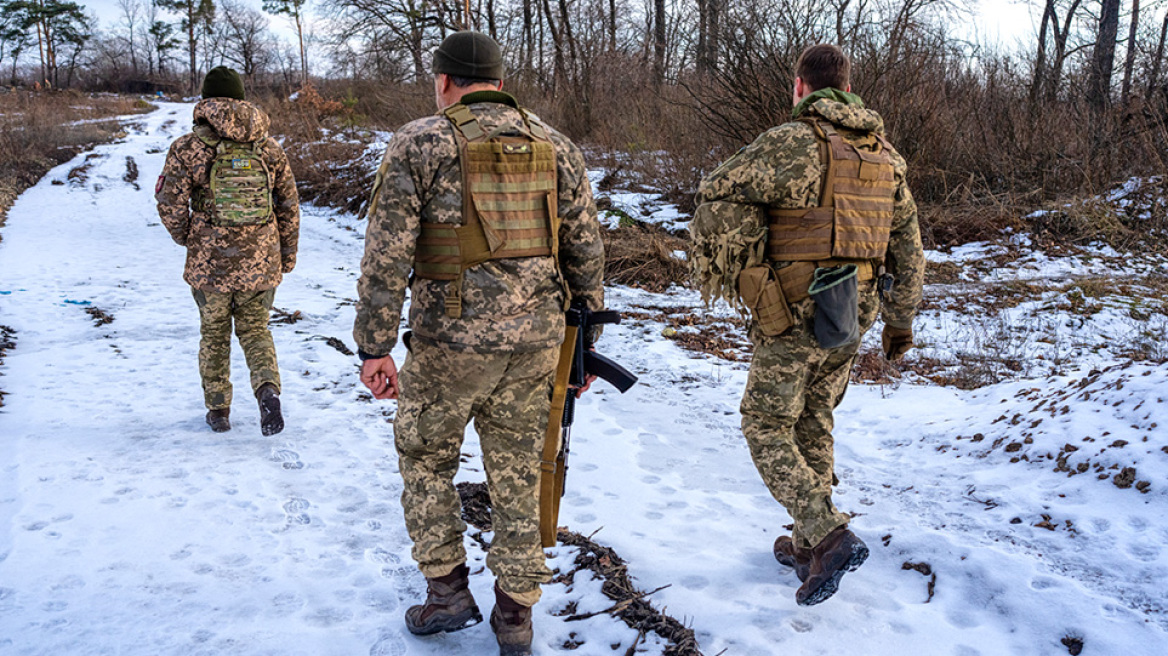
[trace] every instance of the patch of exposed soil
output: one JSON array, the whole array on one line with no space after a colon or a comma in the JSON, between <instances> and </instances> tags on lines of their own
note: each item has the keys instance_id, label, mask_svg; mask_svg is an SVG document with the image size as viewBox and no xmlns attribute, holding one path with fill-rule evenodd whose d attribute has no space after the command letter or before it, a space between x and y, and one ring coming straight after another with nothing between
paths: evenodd
<instances>
[{"instance_id":1,"label":"patch of exposed soil","mask_svg":"<svg viewBox=\"0 0 1168 656\"><path fill-rule=\"evenodd\" d=\"M112 323L115 317L100 308L95 306L85 308L85 312L94 320L94 326L98 327Z\"/></svg>"},{"instance_id":2,"label":"patch of exposed soil","mask_svg":"<svg viewBox=\"0 0 1168 656\"><path fill-rule=\"evenodd\" d=\"M7 326L0 325L0 366L2 366L8 351L14 349L16 345L16 331ZM4 398L7 393L0 387L0 408L4 407Z\"/></svg>"}]
</instances>

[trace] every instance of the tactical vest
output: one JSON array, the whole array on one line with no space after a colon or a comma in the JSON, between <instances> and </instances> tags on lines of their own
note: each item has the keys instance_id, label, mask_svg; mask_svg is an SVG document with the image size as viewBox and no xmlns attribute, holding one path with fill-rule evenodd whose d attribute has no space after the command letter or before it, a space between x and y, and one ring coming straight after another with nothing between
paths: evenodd
<instances>
[{"instance_id":1,"label":"tactical vest","mask_svg":"<svg viewBox=\"0 0 1168 656\"><path fill-rule=\"evenodd\" d=\"M883 260L889 243L896 188L891 146L883 136L875 133L849 133L846 141L830 122L814 118L800 118L813 128L820 147L820 158L824 168L818 207L799 209L768 208L769 232L766 255L774 261Z\"/></svg>"},{"instance_id":2,"label":"tactical vest","mask_svg":"<svg viewBox=\"0 0 1168 656\"><path fill-rule=\"evenodd\" d=\"M211 165L208 187L196 190L194 195L195 207L208 212L213 225L223 227L264 224L269 221L273 213L271 174L261 155L262 141L246 143L213 137L199 136L203 142L215 149L215 157Z\"/></svg>"},{"instance_id":3,"label":"tactical vest","mask_svg":"<svg viewBox=\"0 0 1168 656\"><path fill-rule=\"evenodd\" d=\"M463 188L463 224L422 222L415 253L414 275L423 279L451 281L445 301L447 315L454 318L461 316L461 290L463 275L467 269L490 260L535 257L553 257L558 264L558 193L555 149L543 127L530 119L523 109L524 128L508 126L486 133L474 115L465 105L457 104L442 112L453 124L457 137Z\"/></svg>"}]
</instances>

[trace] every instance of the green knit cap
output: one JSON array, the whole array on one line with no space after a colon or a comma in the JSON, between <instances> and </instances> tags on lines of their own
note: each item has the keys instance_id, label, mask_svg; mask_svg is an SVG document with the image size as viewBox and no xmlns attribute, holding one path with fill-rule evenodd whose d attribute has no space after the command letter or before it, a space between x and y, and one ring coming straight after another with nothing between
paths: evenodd
<instances>
[{"instance_id":1,"label":"green knit cap","mask_svg":"<svg viewBox=\"0 0 1168 656\"><path fill-rule=\"evenodd\" d=\"M225 66L218 66L208 72L203 82L201 94L203 98L224 97L245 100L245 92L242 78L235 70Z\"/></svg>"},{"instance_id":2,"label":"green knit cap","mask_svg":"<svg viewBox=\"0 0 1168 656\"><path fill-rule=\"evenodd\" d=\"M504 67L499 45L489 36L480 32L467 30L453 33L446 37L433 56L433 74L445 74L466 78L486 80L502 80L504 76Z\"/></svg>"}]
</instances>

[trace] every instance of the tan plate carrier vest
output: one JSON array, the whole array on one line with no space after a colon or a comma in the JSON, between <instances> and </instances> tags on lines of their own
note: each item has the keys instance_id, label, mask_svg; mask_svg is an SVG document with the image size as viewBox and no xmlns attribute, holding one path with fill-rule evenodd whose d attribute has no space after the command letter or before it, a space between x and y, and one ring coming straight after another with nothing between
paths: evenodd
<instances>
[{"instance_id":1,"label":"tan plate carrier vest","mask_svg":"<svg viewBox=\"0 0 1168 656\"><path fill-rule=\"evenodd\" d=\"M769 230L767 257L776 262L794 262L840 260L884 260L893 219L896 185L891 153L893 149L883 136L875 133L855 133L845 140L830 122L813 118L800 118L814 129L820 148L820 158L824 168L818 207L798 209L767 208Z\"/></svg>"},{"instance_id":2,"label":"tan plate carrier vest","mask_svg":"<svg viewBox=\"0 0 1168 656\"><path fill-rule=\"evenodd\" d=\"M525 130L509 126L486 133L467 105L455 104L442 113L455 125L463 183L463 225L422 222L415 254L414 274L423 279L453 281L445 300L446 314L454 319L460 317L462 279L467 269L490 260L533 257L553 257L558 271L558 198L556 153L545 129L522 110Z\"/></svg>"},{"instance_id":3,"label":"tan plate carrier vest","mask_svg":"<svg viewBox=\"0 0 1168 656\"><path fill-rule=\"evenodd\" d=\"M832 124L821 119L806 117L799 120L810 125L815 132L824 169L818 207L797 209L767 208L768 226L767 265L744 270L739 278L739 293L762 333L772 336L782 334L793 324L789 305L806 299L816 268L856 263L858 280L864 282L876 278L885 258L893 220L896 186L891 144L881 135L872 133L851 134L846 141ZM778 269L771 265L778 262L791 263Z\"/></svg>"}]
</instances>

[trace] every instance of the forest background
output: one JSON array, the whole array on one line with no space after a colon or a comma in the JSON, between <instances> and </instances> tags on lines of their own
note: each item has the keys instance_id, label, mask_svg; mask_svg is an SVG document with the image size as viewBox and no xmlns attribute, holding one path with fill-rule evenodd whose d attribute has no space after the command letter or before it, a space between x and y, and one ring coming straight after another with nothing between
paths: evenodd
<instances>
[{"instance_id":1,"label":"forest background","mask_svg":"<svg viewBox=\"0 0 1168 656\"><path fill-rule=\"evenodd\" d=\"M1012 227L1080 242L1103 240L1125 247L1162 233L1168 213L1162 200L1136 226L1095 203L1079 203L1072 211L1032 212L1093 196L1138 175L1159 189L1168 141L1167 1L1159 0L1033 0L1011 4L998 25L978 4L949 0L281 0L262 0L262 9L243 0L96 0L102 17L82 3L53 0L4 0L0 2L0 78L13 90L68 90L194 96L205 70L226 63L245 75L250 94L273 115L274 130L291 142L296 173L307 198L360 212L369 172L358 133L391 129L434 110L428 56L445 35L469 24L503 43L509 74L506 86L528 106L588 148L608 173L601 182L659 192L684 214L692 209L692 194L702 175L762 131L789 119L793 67L799 51L813 42L840 43L854 59L853 89L884 116L888 132L910 164L910 184L921 206L926 242L935 247L995 238ZM8 169L23 160L7 134L0 142ZM1019 26L1018 15L1036 18Z\"/></svg>"}]
</instances>

